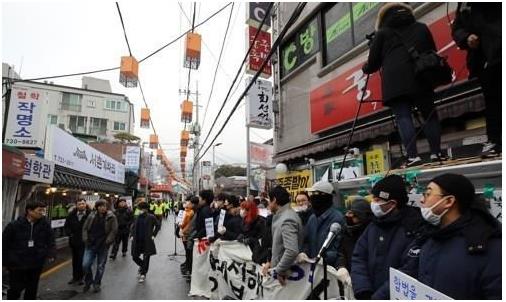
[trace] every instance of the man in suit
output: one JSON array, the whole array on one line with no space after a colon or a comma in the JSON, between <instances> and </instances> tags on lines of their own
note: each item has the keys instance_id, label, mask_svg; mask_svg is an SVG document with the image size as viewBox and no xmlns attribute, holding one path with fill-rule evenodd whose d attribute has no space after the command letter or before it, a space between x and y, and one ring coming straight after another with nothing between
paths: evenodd
<instances>
[{"instance_id":1,"label":"man in suit","mask_svg":"<svg viewBox=\"0 0 506 302\"><path fill-rule=\"evenodd\" d=\"M262 267L262 272L265 276L268 270L271 266L276 273L277 278L281 285L285 285L290 272L290 268L295 262L298 254L302 246L303 240L303 228L301 220L298 214L290 207L290 195L282 186L277 186L269 192L270 203L269 201L269 210L273 213L272 228L272 256L270 262L264 263Z\"/></svg>"}]
</instances>

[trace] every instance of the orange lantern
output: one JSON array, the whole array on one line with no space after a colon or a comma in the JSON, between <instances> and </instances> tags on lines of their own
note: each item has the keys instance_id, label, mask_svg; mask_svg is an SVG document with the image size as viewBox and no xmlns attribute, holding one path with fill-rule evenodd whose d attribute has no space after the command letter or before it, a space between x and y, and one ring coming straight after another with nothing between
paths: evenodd
<instances>
[{"instance_id":1,"label":"orange lantern","mask_svg":"<svg viewBox=\"0 0 506 302\"><path fill-rule=\"evenodd\" d=\"M156 149L158 146L159 141L158 140L158 136L154 134L152 134L151 136L150 134L149 147L152 149Z\"/></svg>"},{"instance_id":2,"label":"orange lantern","mask_svg":"<svg viewBox=\"0 0 506 302\"><path fill-rule=\"evenodd\" d=\"M185 45L185 52L184 67L192 69L198 69L200 64L201 50L201 35L194 33L187 33Z\"/></svg>"},{"instance_id":3,"label":"orange lantern","mask_svg":"<svg viewBox=\"0 0 506 302\"><path fill-rule=\"evenodd\" d=\"M184 157L180 157L180 162L182 163L186 162L186 158Z\"/></svg>"},{"instance_id":4,"label":"orange lantern","mask_svg":"<svg viewBox=\"0 0 506 302\"><path fill-rule=\"evenodd\" d=\"M149 128L150 126L150 110L147 108L141 108L141 116L140 127L143 128Z\"/></svg>"},{"instance_id":5,"label":"orange lantern","mask_svg":"<svg viewBox=\"0 0 506 302\"><path fill-rule=\"evenodd\" d=\"M128 88L129 87L137 87L138 77L138 61L132 56L122 56L121 58L120 77L120 83L124 86Z\"/></svg>"},{"instance_id":6,"label":"orange lantern","mask_svg":"<svg viewBox=\"0 0 506 302\"><path fill-rule=\"evenodd\" d=\"M180 156L181 157L186 157L187 155L187 147L181 147Z\"/></svg>"},{"instance_id":7,"label":"orange lantern","mask_svg":"<svg viewBox=\"0 0 506 302\"><path fill-rule=\"evenodd\" d=\"M192 120L193 103L191 101L187 100L186 100L182 102L181 107L182 111L181 118L181 122L185 122L190 123Z\"/></svg>"},{"instance_id":8,"label":"orange lantern","mask_svg":"<svg viewBox=\"0 0 506 302\"><path fill-rule=\"evenodd\" d=\"M181 132L181 146L188 146L189 138L190 134L189 131L183 130Z\"/></svg>"}]
</instances>

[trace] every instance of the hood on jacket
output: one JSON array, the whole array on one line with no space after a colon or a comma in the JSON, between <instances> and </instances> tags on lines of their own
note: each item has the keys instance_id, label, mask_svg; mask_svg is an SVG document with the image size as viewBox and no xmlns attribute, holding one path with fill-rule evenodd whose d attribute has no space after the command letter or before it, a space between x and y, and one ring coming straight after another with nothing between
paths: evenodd
<instances>
[{"instance_id":1,"label":"hood on jacket","mask_svg":"<svg viewBox=\"0 0 506 302\"><path fill-rule=\"evenodd\" d=\"M393 3L388 3L382 6L378 13L375 25L375 30L377 31L381 28L385 26L390 27L399 27L410 24L416 21L413 12L413 10L410 5L403 3Z\"/></svg>"}]
</instances>

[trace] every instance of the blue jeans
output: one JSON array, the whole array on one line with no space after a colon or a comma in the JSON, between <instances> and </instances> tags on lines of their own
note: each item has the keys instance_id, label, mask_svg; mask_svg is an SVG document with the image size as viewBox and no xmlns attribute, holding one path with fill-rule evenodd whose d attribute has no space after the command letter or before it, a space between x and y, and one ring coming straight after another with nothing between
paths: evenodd
<instances>
[{"instance_id":1,"label":"blue jeans","mask_svg":"<svg viewBox=\"0 0 506 302\"><path fill-rule=\"evenodd\" d=\"M423 118L422 123L424 123L423 131L430 145L431 154L437 154L441 152L440 141L441 143L441 129L437 113L434 105L432 96L422 96L415 98L410 98L408 97L394 101L389 105L394 114L395 118L402 142L406 149L407 150L408 158L413 158L418 156L415 136L416 132L412 117L412 113L413 107L417 107Z\"/></svg>"},{"instance_id":2,"label":"blue jeans","mask_svg":"<svg viewBox=\"0 0 506 302\"><path fill-rule=\"evenodd\" d=\"M107 262L108 246L105 247L94 249L86 247L83 258L83 268L85 275L85 284L88 285L94 284L95 285L100 285L103 274L104 274L106 262ZM97 268L94 280L93 277L92 266L96 258L97 260Z\"/></svg>"}]
</instances>

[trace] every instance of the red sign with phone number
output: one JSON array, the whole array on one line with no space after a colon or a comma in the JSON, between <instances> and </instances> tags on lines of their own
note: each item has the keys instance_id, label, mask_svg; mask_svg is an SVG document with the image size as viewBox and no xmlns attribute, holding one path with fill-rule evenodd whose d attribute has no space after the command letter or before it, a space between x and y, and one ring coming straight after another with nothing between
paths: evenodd
<instances>
[{"instance_id":1,"label":"red sign with phone number","mask_svg":"<svg viewBox=\"0 0 506 302\"><path fill-rule=\"evenodd\" d=\"M366 76L361 70L363 62L330 81L311 91L310 96L310 105L311 133L317 133L343 124L352 121L356 114L361 96L361 92L366 80ZM468 78L468 71L466 66L465 51L459 50L451 37L451 32L447 17L446 16L429 25L431 31L440 55L447 57L448 62L455 72L454 81L462 80ZM378 72L371 75L369 81L367 89L364 97L364 101L369 101L362 104L361 111L358 118L364 117L379 112L384 108L381 102L371 102L375 100L381 101L382 97L381 88L381 79Z\"/></svg>"}]
</instances>

